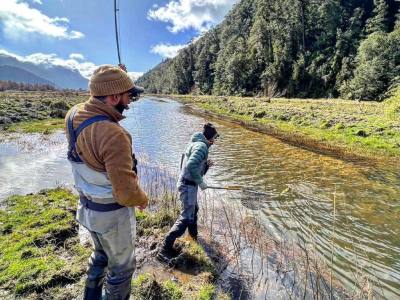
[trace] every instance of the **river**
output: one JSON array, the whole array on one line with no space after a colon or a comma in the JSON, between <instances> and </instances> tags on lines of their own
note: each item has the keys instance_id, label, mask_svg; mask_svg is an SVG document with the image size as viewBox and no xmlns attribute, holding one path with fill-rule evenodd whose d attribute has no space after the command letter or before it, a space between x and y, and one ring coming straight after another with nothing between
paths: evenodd
<instances>
[{"instance_id":1,"label":"river","mask_svg":"<svg viewBox=\"0 0 400 300\"><path fill-rule=\"evenodd\" d=\"M358 270L367 274L377 293L388 299L400 298L400 228L398 224L400 217L400 166L390 166L378 169L371 165L344 161L312 152L286 144L272 137L225 122L212 120L222 135L211 149L210 156L216 164L207 176L209 184L219 185L232 184L244 185L268 193L269 197L255 206L249 201L241 201L237 191L231 195L233 201L238 201L249 210L257 210L261 222L278 237L292 237L305 244L312 243L320 255L332 264L335 273L343 285L350 287L358 280ZM206 119L187 113L181 104L167 99L161 100L145 98L131 106L124 114L128 117L121 123L132 135L135 152L152 164L164 167L173 173L178 172L181 153L193 133L200 130ZM31 135L0 143L0 200L13 193L24 194L59 185L73 186L70 168L65 158L65 137L60 133L43 138L36 135Z\"/></svg>"}]
</instances>

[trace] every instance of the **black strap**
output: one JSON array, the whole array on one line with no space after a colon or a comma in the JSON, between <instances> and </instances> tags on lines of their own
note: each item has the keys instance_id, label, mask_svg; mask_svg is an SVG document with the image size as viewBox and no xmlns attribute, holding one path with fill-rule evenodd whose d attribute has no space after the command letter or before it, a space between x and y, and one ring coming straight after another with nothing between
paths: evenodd
<instances>
[{"instance_id":1,"label":"black strap","mask_svg":"<svg viewBox=\"0 0 400 300\"><path fill-rule=\"evenodd\" d=\"M193 181L189 180L185 178L183 178L182 181L182 183L186 185L197 186L197 184Z\"/></svg>"},{"instance_id":2,"label":"black strap","mask_svg":"<svg viewBox=\"0 0 400 300\"><path fill-rule=\"evenodd\" d=\"M114 211L126 207L117 203L113 203L103 204L94 202L90 200L82 194L80 194L80 202L82 205L83 206L91 210L101 212L105 212Z\"/></svg>"},{"instance_id":3,"label":"black strap","mask_svg":"<svg viewBox=\"0 0 400 300\"><path fill-rule=\"evenodd\" d=\"M77 107L75 107L75 108L70 114L68 121L69 146L68 149L68 159L75 162L82 162L82 161L78 154L76 150L76 145L77 139L81 132L88 126L96 122L108 120L108 121L112 121L109 117L102 115L98 115L87 119L80 124L76 130L73 127L73 119L77 111Z\"/></svg>"}]
</instances>

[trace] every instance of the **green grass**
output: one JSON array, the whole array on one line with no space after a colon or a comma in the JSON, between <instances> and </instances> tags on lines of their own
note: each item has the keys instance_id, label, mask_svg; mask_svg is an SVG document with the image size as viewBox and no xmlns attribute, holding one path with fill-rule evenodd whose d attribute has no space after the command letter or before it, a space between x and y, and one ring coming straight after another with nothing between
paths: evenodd
<instances>
[{"instance_id":1,"label":"green grass","mask_svg":"<svg viewBox=\"0 0 400 300\"><path fill-rule=\"evenodd\" d=\"M215 293L215 286L211 284L206 284L202 286L198 293L198 299L201 300L211 300L213 297Z\"/></svg>"},{"instance_id":2,"label":"green grass","mask_svg":"<svg viewBox=\"0 0 400 300\"><path fill-rule=\"evenodd\" d=\"M50 190L44 190L36 194L31 194L23 196L17 195L10 197L4 201L5 208L0 211L0 295L7 294L14 298L29 299L70 299L78 297L83 291L87 262L91 249L80 245L78 233L78 225L75 219L75 210L77 203L77 196L65 189L57 188ZM140 275L132 281L132 293L135 299L213 299L217 295L215 281L217 274L213 263L204 250L201 245L191 240L179 239L176 246L182 250L175 267L185 274L183 281L159 280L152 275L146 273ZM137 232L139 237L150 237L153 241L162 239L175 220L177 213L173 208L167 209L160 204L157 211L137 211ZM154 273L167 272L159 266L154 269ZM218 293L219 299L229 299L228 295Z\"/></svg>"},{"instance_id":3,"label":"green grass","mask_svg":"<svg viewBox=\"0 0 400 300\"><path fill-rule=\"evenodd\" d=\"M148 273L140 275L132 281L132 292L134 299L141 300L155 299L176 300L183 299L183 293L182 288L178 286L178 284L170 280L165 281L160 283L155 278L155 277Z\"/></svg>"},{"instance_id":4,"label":"green grass","mask_svg":"<svg viewBox=\"0 0 400 300\"><path fill-rule=\"evenodd\" d=\"M60 130L64 128L64 119L60 118L62 119L51 119L31 121L26 121L13 124L4 130L7 132L11 132L26 133L33 133L50 134L58 130Z\"/></svg>"},{"instance_id":5,"label":"green grass","mask_svg":"<svg viewBox=\"0 0 400 300\"><path fill-rule=\"evenodd\" d=\"M146 236L154 234L154 229L160 229L160 230L164 229L166 230L170 228L175 221L177 215L177 211L174 211L166 209L161 208L154 212L150 212L147 210L142 210L144 211L137 210L136 213L137 227L137 231L138 235L142 236L142 235Z\"/></svg>"},{"instance_id":6,"label":"green grass","mask_svg":"<svg viewBox=\"0 0 400 300\"><path fill-rule=\"evenodd\" d=\"M78 236L74 210L77 200L76 196L67 190L59 189L46 190L34 195L20 196L13 196L5 200L6 208L0 211L0 288L7 290L14 295L20 295L32 293L40 293L51 288L58 287L77 282L85 272L87 258L90 251L80 245Z\"/></svg>"},{"instance_id":7,"label":"green grass","mask_svg":"<svg viewBox=\"0 0 400 300\"><path fill-rule=\"evenodd\" d=\"M205 96L172 96L183 102L193 104L200 108L213 113L221 117L240 122L244 124L301 146L308 146L309 148L334 153L337 148L338 153L373 158L394 158L400 155L400 121L399 116L400 108L400 91L385 103L373 102L359 102L342 100L320 99L279 99Z\"/></svg>"}]
</instances>

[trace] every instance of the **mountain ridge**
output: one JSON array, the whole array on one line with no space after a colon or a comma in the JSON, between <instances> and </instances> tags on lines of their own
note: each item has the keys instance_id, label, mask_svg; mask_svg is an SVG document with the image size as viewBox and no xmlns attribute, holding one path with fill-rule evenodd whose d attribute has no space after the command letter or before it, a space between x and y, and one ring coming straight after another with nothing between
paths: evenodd
<instances>
[{"instance_id":1,"label":"mountain ridge","mask_svg":"<svg viewBox=\"0 0 400 300\"><path fill-rule=\"evenodd\" d=\"M42 78L32 73L20 68L11 66L4 65L0 65L0 80L7 80L17 82L33 84L41 84L50 85L56 87L56 85L52 82Z\"/></svg>"},{"instance_id":2,"label":"mountain ridge","mask_svg":"<svg viewBox=\"0 0 400 300\"><path fill-rule=\"evenodd\" d=\"M73 70L65 67L47 64L37 64L30 62L25 62L21 61L14 57L4 54L0 54L0 65L12 67L21 69L47 81L51 82L55 85L60 88L75 89L82 89L87 90L88 86L88 80L81 75L77 70Z\"/></svg>"}]
</instances>

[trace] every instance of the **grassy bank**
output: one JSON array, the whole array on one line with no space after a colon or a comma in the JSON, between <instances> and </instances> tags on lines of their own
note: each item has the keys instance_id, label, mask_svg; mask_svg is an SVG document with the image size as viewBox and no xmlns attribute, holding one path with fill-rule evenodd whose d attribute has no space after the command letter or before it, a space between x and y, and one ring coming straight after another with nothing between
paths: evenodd
<instances>
[{"instance_id":1,"label":"grassy bank","mask_svg":"<svg viewBox=\"0 0 400 300\"><path fill-rule=\"evenodd\" d=\"M80 92L19 92L5 91L7 92L0 92L0 129L7 132L14 132L31 133L35 132L44 133L50 133L55 130L63 127L62 120L69 108L78 103L88 100L88 94Z\"/></svg>"},{"instance_id":2,"label":"grassy bank","mask_svg":"<svg viewBox=\"0 0 400 300\"><path fill-rule=\"evenodd\" d=\"M287 142L313 150L349 158L365 157L374 158L389 157L393 158L400 155L400 122L396 110L400 95L394 96L389 105L385 103L371 102L360 102L340 100L288 99L253 98L231 97L199 96L184 96L178 95L173 97L185 103L192 104L202 113L211 114L224 119L237 122L250 128L270 134Z\"/></svg>"},{"instance_id":3,"label":"grassy bank","mask_svg":"<svg viewBox=\"0 0 400 300\"><path fill-rule=\"evenodd\" d=\"M77 197L62 188L53 190L46 190L34 195L20 196L12 196L5 201L6 208L0 212L0 289L11 297L18 297L30 299L51 297L49 295L55 294L59 295L59 299L69 299L75 291L64 287L70 284L79 282L85 271L89 250L80 245L78 235L78 227L74 219Z\"/></svg>"},{"instance_id":4,"label":"grassy bank","mask_svg":"<svg viewBox=\"0 0 400 300\"><path fill-rule=\"evenodd\" d=\"M5 208L0 211L0 295L1 299L68 299L79 298L83 290L87 260L90 254L90 247L81 245L79 241L77 222L74 220L77 201L77 196L64 189L58 188L24 196L12 196L4 201ZM215 271L214 264L199 244L183 239L179 240L178 245L181 249L181 254L175 262L176 278L172 281L168 268L156 262L154 258L155 252L149 251L160 242L174 220L176 212L159 205L160 210L137 212L138 244L138 259L143 263L138 263L139 275L133 281L132 293L136 299L212 299L217 294L215 280L217 275ZM219 299L226 299L227 295L219 294Z\"/></svg>"}]
</instances>

